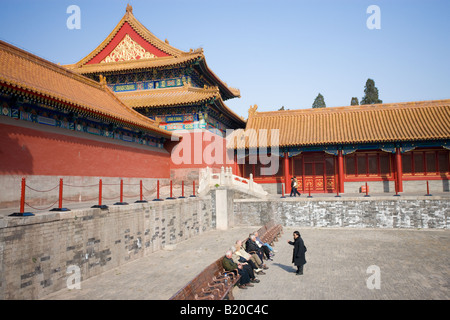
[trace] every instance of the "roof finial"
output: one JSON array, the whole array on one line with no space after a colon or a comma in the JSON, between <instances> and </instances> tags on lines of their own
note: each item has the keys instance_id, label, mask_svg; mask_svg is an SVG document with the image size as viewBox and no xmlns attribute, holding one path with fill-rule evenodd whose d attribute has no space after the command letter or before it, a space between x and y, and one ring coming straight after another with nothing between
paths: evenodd
<instances>
[{"instance_id":1,"label":"roof finial","mask_svg":"<svg viewBox=\"0 0 450 320\"><path fill-rule=\"evenodd\" d=\"M256 111L258 107L256 104L252 106L251 105L248 111L248 118L249 118L257 113L256 112Z\"/></svg>"},{"instance_id":2,"label":"roof finial","mask_svg":"<svg viewBox=\"0 0 450 320\"><path fill-rule=\"evenodd\" d=\"M107 84L106 77L101 74L99 76L99 82L101 86L106 86Z\"/></svg>"},{"instance_id":3,"label":"roof finial","mask_svg":"<svg viewBox=\"0 0 450 320\"><path fill-rule=\"evenodd\" d=\"M132 10L133 10L132 6L129 4L127 4L126 11L127 13L131 13L132 15Z\"/></svg>"}]
</instances>

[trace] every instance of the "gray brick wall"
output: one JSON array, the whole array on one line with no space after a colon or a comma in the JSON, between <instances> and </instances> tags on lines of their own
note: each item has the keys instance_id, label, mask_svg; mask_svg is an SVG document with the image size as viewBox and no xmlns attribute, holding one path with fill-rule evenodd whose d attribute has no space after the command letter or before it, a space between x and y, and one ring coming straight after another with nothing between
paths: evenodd
<instances>
[{"instance_id":1,"label":"gray brick wall","mask_svg":"<svg viewBox=\"0 0 450 320\"><path fill-rule=\"evenodd\" d=\"M419 197L407 199L395 199L391 197L373 197L369 199L359 198L351 198L343 200L334 199L305 199L294 201L290 199L283 200L244 200L238 199L234 201L234 217L235 225L261 225L272 219L285 226L312 227L345 227L378 228L450 228L450 199L435 197Z\"/></svg>"},{"instance_id":2,"label":"gray brick wall","mask_svg":"<svg viewBox=\"0 0 450 320\"><path fill-rule=\"evenodd\" d=\"M80 268L82 280L99 274L163 248L168 245L172 245L211 229L212 224L210 199L188 198L161 202L150 202L146 204L131 204L127 206L110 206L109 210L89 209L58 213L49 212L30 217L8 217L0 218L0 299L36 299L50 293L67 287L67 280L70 275L66 272L70 266L76 266Z\"/></svg>"}]
</instances>

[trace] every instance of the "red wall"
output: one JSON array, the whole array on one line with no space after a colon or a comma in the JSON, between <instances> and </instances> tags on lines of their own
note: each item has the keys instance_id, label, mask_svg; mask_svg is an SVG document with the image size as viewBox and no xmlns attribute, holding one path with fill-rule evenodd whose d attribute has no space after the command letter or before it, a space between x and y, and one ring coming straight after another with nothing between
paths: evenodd
<instances>
[{"instance_id":1,"label":"red wall","mask_svg":"<svg viewBox=\"0 0 450 320\"><path fill-rule=\"evenodd\" d=\"M22 127L0 124L0 174L47 175L117 177L170 178L170 154L148 151L141 149L96 141L87 139L56 134Z\"/></svg>"},{"instance_id":2,"label":"red wall","mask_svg":"<svg viewBox=\"0 0 450 320\"><path fill-rule=\"evenodd\" d=\"M223 138L208 131L199 132L191 132L182 134L183 138L181 142L172 141L166 144L166 149L173 155L170 160L171 169L203 168L207 167L220 169L222 167L232 167L234 172L233 156L228 155L226 151L226 139Z\"/></svg>"}]
</instances>

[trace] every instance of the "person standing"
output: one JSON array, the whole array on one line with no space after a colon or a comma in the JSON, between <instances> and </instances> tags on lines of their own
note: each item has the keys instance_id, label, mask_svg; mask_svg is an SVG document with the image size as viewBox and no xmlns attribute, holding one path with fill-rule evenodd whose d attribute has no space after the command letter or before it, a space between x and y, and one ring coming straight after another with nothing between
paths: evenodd
<instances>
[{"instance_id":1,"label":"person standing","mask_svg":"<svg viewBox=\"0 0 450 320\"><path fill-rule=\"evenodd\" d=\"M294 241L288 241L289 244L294 246L293 253L292 264L293 262L296 267L297 265L297 270L296 275L302 275L303 273L303 268L304 264L306 264L305 254L307 250L303 240L300 235L299 231L294 231L293 235L294 239Z\"/></svg>"},{"instance_id":2,"label":"person standing","mask_svg":"<svg viewBox=\"0 0 450 320\"><path fill-rule=\"evenodd\" d=\"M300 196L300 194L297 189L298 187L298 181L296 177L295 176L291 178L291 191L290 196L291 198L293 194L294 196L295 198L297 194Z\"/></svg>"}]
</instances>

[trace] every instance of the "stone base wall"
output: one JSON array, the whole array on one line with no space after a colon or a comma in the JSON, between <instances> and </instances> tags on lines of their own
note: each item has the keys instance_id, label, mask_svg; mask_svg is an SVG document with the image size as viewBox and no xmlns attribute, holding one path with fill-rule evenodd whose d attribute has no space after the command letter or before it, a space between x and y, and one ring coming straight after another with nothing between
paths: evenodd
<instances>
[{"instance_id":1,"label":"stone base wall","mask_svg":"<svg viewBox=\"0 0 450 320\"><path fill-rule=\"evenodd\" d=\"M403 180L403 193L416 193L425 195L427 191L427 180ZM368 181L369 193L395 193L395 185L394 181ZM445 179L443 180L429 180L429 190L431 194L434 193L450 192L450 181ZM361 193L361 187L365 186L365 181L359 181L357 182L344 182L344 189L346 194L357 194ZM271 194L282 194L281 183L260 183L264 190ZM308 193L304 191L298 190L303 193Z\"/></svg>"},{"instance_id":2,"label":"stone base wall","mask_svg":"<svg viewBox=\"0 0 450 320\"><path fill-rule=\"evenodd\" d=\"M272 219L284 226L311 227L344 227L377 228L450 228L450 199L436 196L430 197L408 197L402 196L401 198L391 197L351 198L340 199L336 198L330 199L307 199L295 200L291 199L281 200L234 200L234 225L262 225Z\"/></svg>"},{"instance_id":3,"label":"stone base wall","mask_svg":"<svg viewBox=\"0 0 450 320\"><path fill-rule=\"evenodd\" d=\"M210 230L212 225L210 198L188 198L122 206L109 206L108 210L95 209L75 210L68 212L47 212L28 217L0 217L0 299L36 299L52 292L60 290L76 283L76 271L78 270L81 281L142 257L148 254Z\"/></svg>"}]
</instances>

